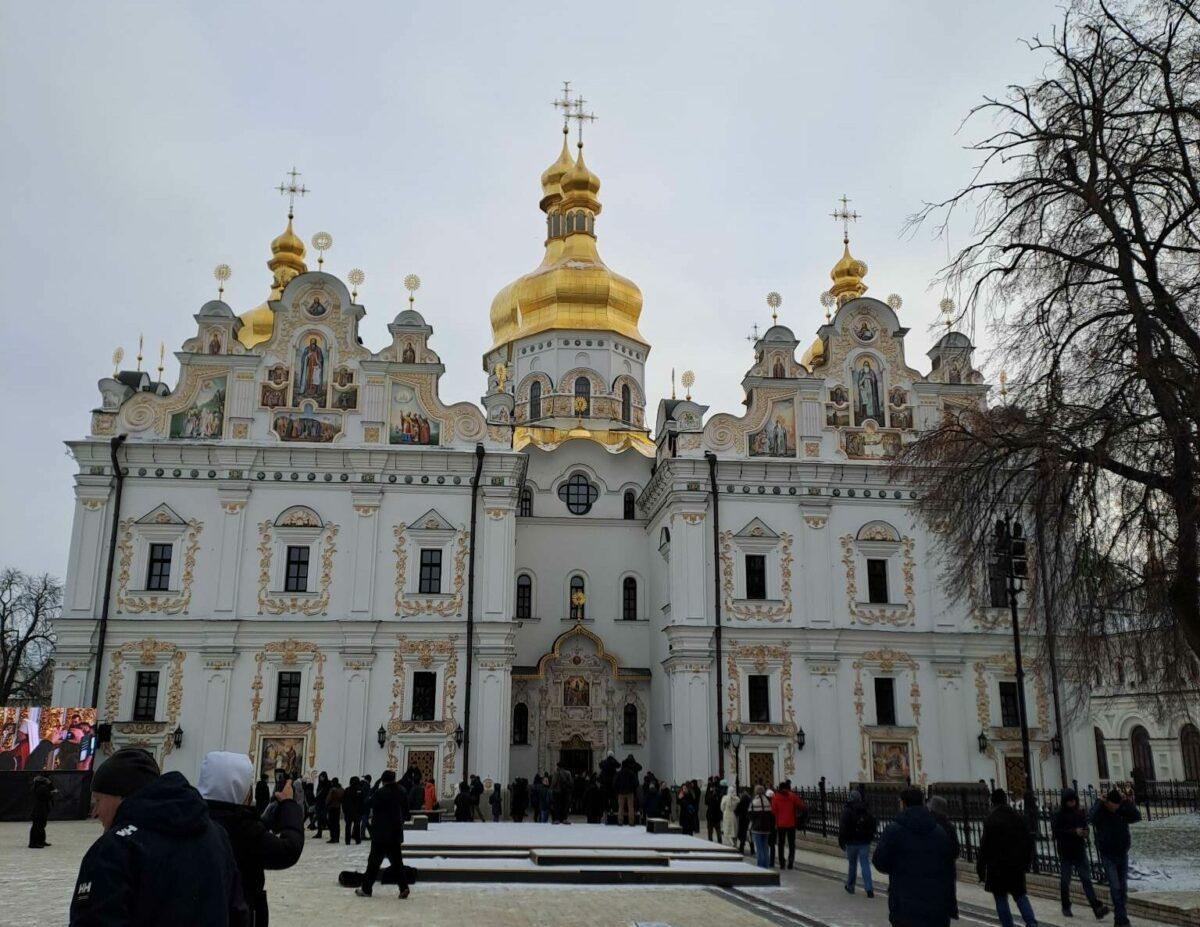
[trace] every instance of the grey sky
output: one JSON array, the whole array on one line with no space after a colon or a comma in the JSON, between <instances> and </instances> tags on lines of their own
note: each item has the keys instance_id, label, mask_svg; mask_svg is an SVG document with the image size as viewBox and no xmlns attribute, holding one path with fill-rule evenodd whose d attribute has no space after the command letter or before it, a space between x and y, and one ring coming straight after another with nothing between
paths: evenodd
<instances>
[{"instance_id":1,"label":"grey sky","mask_svg":"<svg viewBox=\"0 0 1200 927\"><path fill-rule=\"evenodd\" d=\"M902 294L911 365L923 370L940 292L927 289L946 252L928 233L902 237L904 221L924 200L947 195L967 178L972 161L957 130L970 105L1040 67L1018 39L1053 25L1058 9L1048 2L770 3L645 2L560 5L515 3L22 3L0 2L0 187L4 306L0 321L6 450L0 457L0 564L63 573L74 501L63 439L83 436L114 346L123 345L131 367L139 332L146 333L146 369L156 366L159 340L168 345L167 381L178 375L171 352L196 330L192 314L216 292L210 269L220 261L234 268L225 299L241 313L266 297L268 243L283 227L286 205L272 189L294 162L313 192L296 207L299 235L328 230L336 239L325 268L342 275L354 265L366 271L364 341L376 351L386 343L386 324L404 304L403 275L421 274L418 308L435 329L432 345L447 365L441 395L451 401L479 398L484 384L480 355L489 345L488 311L494 292L541 260L538 174L557 156L559 122L549 103L569 78L601 118L586 131L588 165L602 178L599 248L607 264L638 283L646 298L640 327L652 344L647 386L651 405L669 391L669 368L696 370L694 396L717 410L739 410L751 324L770 322L763 294L774 288L785 296L780 318L807 343L823 317L817 298L840 251L839 230L829 215L843 191L863 217L851 234L873 295Z\"/></svg>"}]
</instances>

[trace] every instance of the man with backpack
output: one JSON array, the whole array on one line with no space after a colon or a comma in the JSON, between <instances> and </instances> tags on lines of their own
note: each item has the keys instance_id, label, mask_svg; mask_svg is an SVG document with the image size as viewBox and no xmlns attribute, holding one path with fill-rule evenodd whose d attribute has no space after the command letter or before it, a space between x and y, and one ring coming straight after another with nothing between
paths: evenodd
<instances>
[{"instance_id":1,"label":"man with backpack","mask_svg":"<svg viewBox=\"0 0 1200 927\"><path fill-rule=\"evenodd\" d=\"M854 790L841 815L838 839L839 847L845 852L848 862L848 877L844 886L847 893L854 894L856 881L856 869L861 868L863 885L868 898L874 897L869 855L870 845L875 837L877 825L876 819L867 808L863 794L858 790Z\"/></svg>"}]
</instances>

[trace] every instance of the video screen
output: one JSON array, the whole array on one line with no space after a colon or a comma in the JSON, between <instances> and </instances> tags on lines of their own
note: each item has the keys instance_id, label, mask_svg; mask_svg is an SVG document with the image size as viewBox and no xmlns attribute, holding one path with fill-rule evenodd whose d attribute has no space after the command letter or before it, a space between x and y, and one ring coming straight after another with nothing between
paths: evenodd
<instances>
[{"instance_id":1,"label":"video screen","mask_svg":"<svg viewBox=\"0 0 1200 927\"><path fill-rule=\"evenodd\" d=\"M91 769L96 747L96 709L81 707L0 707L0 773L18 771L86 771Z\"/></svg>"}]
</instances>

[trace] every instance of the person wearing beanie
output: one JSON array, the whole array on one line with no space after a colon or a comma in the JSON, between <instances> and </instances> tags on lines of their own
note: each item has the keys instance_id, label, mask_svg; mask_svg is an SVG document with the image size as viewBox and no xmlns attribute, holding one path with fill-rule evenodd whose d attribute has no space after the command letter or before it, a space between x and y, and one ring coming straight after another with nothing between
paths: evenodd
<instances>
[{"instance_id":1,"label":"person wearing beanie","mask_svg":"<svg viewBox=\"0 0 1200 927\"><path fill-rule=\"evenodd\" d=\"M399 889L399 898L404 899L409 897L408 870L402 859L403 825L409 814L406 791L397 784L394 770L385 769L380 778L380 786L372 803L371 844L367 865L361 886L356 889L356 896L371 897L375 880L379 877L381 863L386 858Z\"/></svg>"},{"instance_id":2,"label":"person wearing beanie","mask_svg":"<svg viewBox=\"0 0 1200 927\"><path fill-rule=\"evenodd\" d=\"M1069 787L1062 791L1059 806L1051 818L1051 828L1060 864L1060 893L1063 915L1072 916L1070 886L1073 874L1078 875L1083 892L1097 919L1104 918L1109 909L1098 900L1090 878L1090 866L1087 853L1088 829L1087 817L1079 803L1077 792Z\"/></svg>"},{"instance_id":3,"label":"person wearing beanie","mask_svg":"<svg viewBox=\"0 0 1200 927\"><path fill-rule=\"evenodd\" d=\"M105 830L83 857L71 902L69 924L76 927L244 927L249 919L233 854L226 833L210 819L204 800L178 771L160 775L156 761L146 750L125 747L112 754L92 775L93 816L100 820Z\"/></svg>"},{"instance_id":4,"label":"person wearing beanie","mask_svg":"<svg viewBox=\"0 0 1200 927\"><path fill-rule=\"evenodd\" d=\"M977 873L986 890L993 895L1001 927L1013 927L1014 922L1008 900L1009 895L1013 897L1026 927L1036 927L1037 921L1027 894L1025 876L1036 849L1034 839L1027 826L1024 817L1009 805L1007 794L1003 789L995 789L991 796L992 810L985 820L976 863Z\"/></svg>"},{"instance_id":5,"label":"person wearing beanie","mask_svg":"<svg viewBox=\"0 0 1200 927\"><path fill-rule=\"evenodd\" d=\"M1129 825L1141 821L1141 814L1136 806L1134 792L1128 789L1122 790L1114 788L1090 810L1089 821L1094 829L1097 851L1107 876L1114 916L1114 927L1127 927L1130 923L1126 911L1128 887L1128 857L1131 841Z\"/></svg>"},{"instance_id":6,"label":"person wearing beanie","mask_svg":"<svg viewBox=\"0 0 1200 927\"><path fill-rule=\"evenodd\" d=\"M304 845L303 812L294 797L292 779L283 779L274 794L274 804L268 803L266 814L261 816L256 806L257 799L251 762L245 753L213 751L207 754L202 762L197 788L207 804L209 815L227 834L240 877L243 892L250 916L249 927L266 927L270 915L265 887L265 870L283 870L291 867L300 859Z\"/></svg>"},{"instance_id":7,"label":"person wearing beanie","mask_svg":"<svg viewBox=\"0 0 1200 927\"><path fill-rule=\"evenodd\" d=\"M873 868L889 876L888 901L889 923L894 927L950 927L954 873L954 850L951 840L924 803L924 795L920 788L907 787L900 794L901 811L882 833L872 856Z\"/></svg>"}]
</instances>

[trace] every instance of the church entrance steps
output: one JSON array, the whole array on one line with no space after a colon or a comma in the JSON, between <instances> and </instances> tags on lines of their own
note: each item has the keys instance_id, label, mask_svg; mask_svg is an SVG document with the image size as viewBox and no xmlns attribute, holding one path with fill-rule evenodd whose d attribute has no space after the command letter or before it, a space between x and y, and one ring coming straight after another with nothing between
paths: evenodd
<instances>
[{"instance_id":1,"label":"church entrance steps","mask_svg":"<svg viewBox=\"0 0 1200 927\"><path fill-rule=\"evenodd\" d=\"M585 850L552 848L531 850L529 856L534 864L540 866L574 866L578 867L595 866L668 866L672 858L658 851L612 850Z\"/></svg>"}]
</instances>

